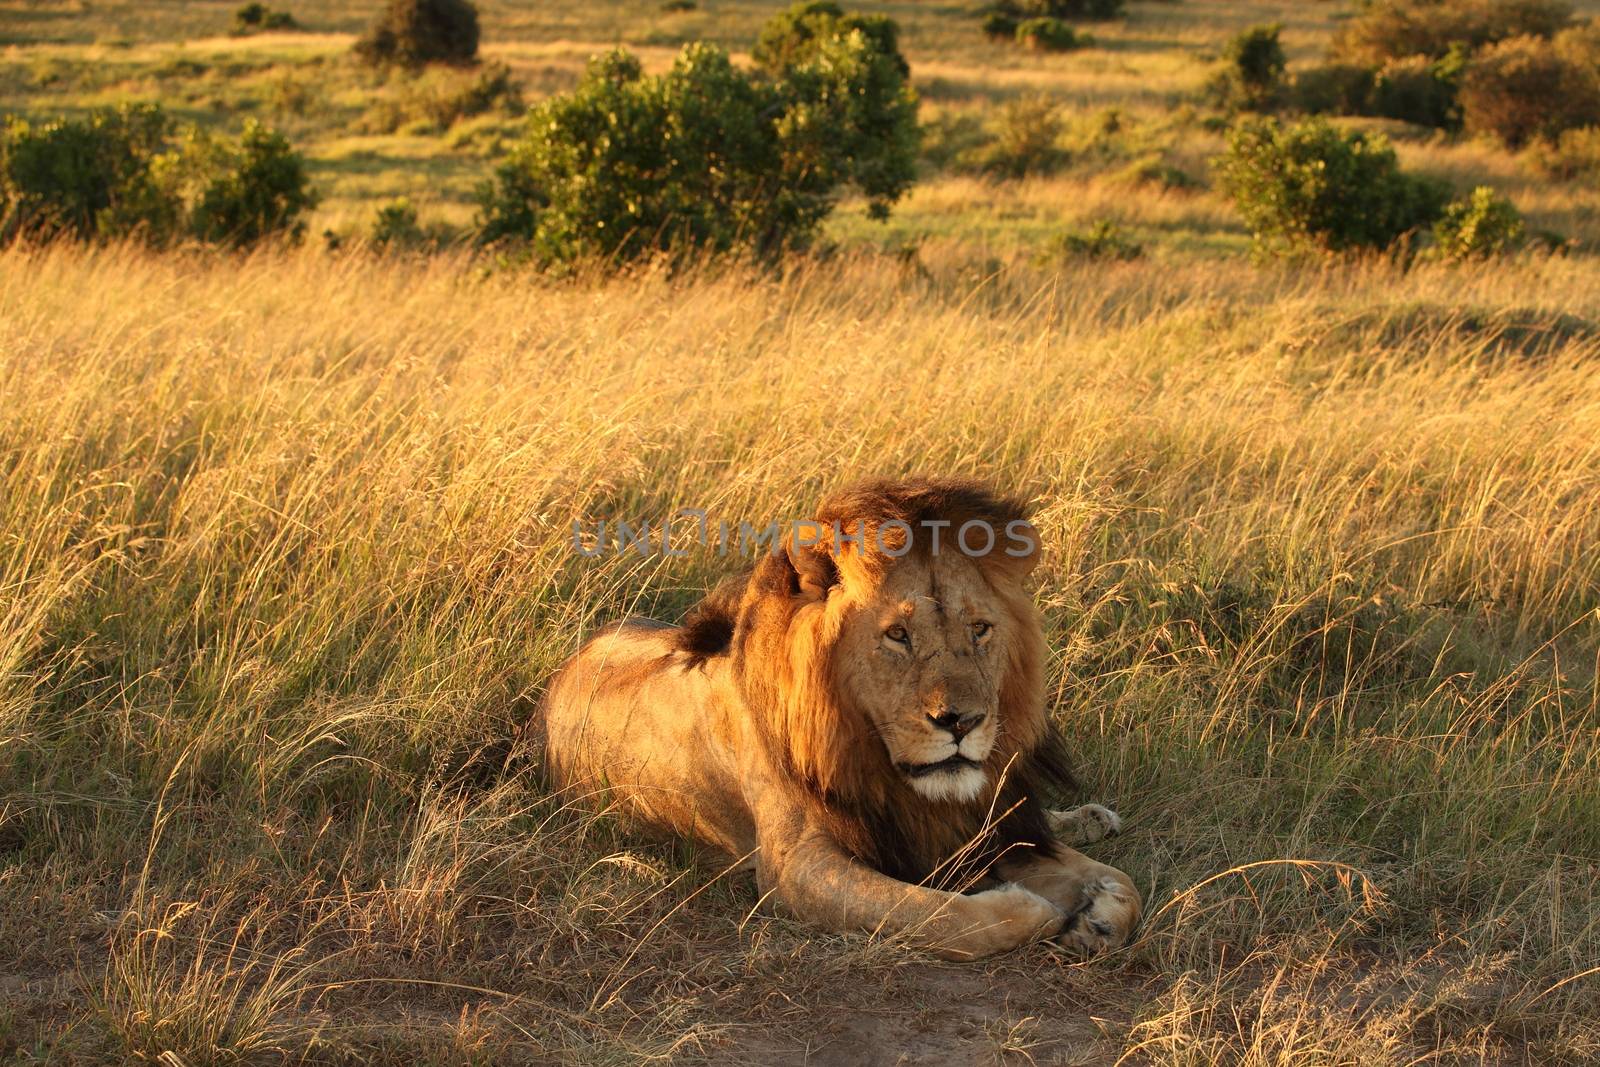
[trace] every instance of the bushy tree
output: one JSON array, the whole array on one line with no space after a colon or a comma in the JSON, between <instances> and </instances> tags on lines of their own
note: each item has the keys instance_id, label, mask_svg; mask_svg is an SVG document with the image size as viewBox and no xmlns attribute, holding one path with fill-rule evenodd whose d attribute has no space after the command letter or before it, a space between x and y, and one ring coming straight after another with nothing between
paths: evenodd
<instances>
[{"instance_id":1,"label":"bushy tree","mask_svg":"<svg viewBox=\"0 0 1600 1067\"><path fill-rule=\"evenodd\" d=\"M1591 64L1576 61L1546 41L1530 36L1507 40L1485 50L1465 67L1459 94L1464 124L1469 131L1490 134L1515 149L1534 139L1555 140L1564 130L1600 124L1600 71Z\"/></svg>"},{"instance_id":2,"label":"bushy tree","mask_svg":"<svg viewBox=\"0 0 1600 1067\"><path fill-rule=\"evenodd\" d=\"M1548 38L1571 23L1573 6L1565 0L1376 0L1343 25L1334 42L1335 54L1342 59L1381 66L1385 61L1419 55L1440 59L1457 46L1471 52L1502 40L1527 35Z\"/></svg>"},{"instance_id":3,"label":"bushy tree","mask_svg":"<svg viewBox=\"0 0 1600 1067\"><path fill-rule=\"evenodd\" d=\"M1286 125L1270 119L1257 119L1237 126L1216 168L1221 187L1230 194L1262 251L1318 250L1336 252L1365 249L1381 250L1439 218L1449 191L1441 183L1401 172L1393 150L1381 136L1341 132L1319 118Z\"/></svg>"},{"instance_id":4,"label":"bushy tree","mask_svg":"<svg viewBox=\"0 0 1600 1067\"><path fill-rule=\"evenodd\" d=\"M390 0L377 19L355 46L357 54L365 61L377 65L392 64L409 67L418 67L429 63L468 64L477 59L480 32L477 9L471 0Z\"/></svg>"},{"instance_id":5,"label":"bushy tree","mask_svg":"<svg viewBox=\"0 0 1600 1067\"><path fill-rule=\"evenodd\" d=\"M595 59L577 89L539 104L530 113L526 134L480 195L480 233L485 241L524 241L546 263L595 258L626 259L657 252L750 250L765 256L805 245L847 185L863 191L874 214L883 215L914 179L917 142L914 99L895 43L892 24L872 30L803 4L784 15L790 35L764 33L763 73L753 76L733 67L724 49L703 43L687 46L666 74L645 77L637 60L621 50Z\"/></svg>"},{"instance_id":6,"label":"bushy tree","mask_svg":"<svg viewBox=\"0 0 1600 1067\"><path fill-rule=\"evenodd\" d=\"M1221 106L1249 110L1267 110L1275 106L1279 97L1286 67L1286 57L1279 39L1282 24L1275 23L1252 26L1230 39L1224 53L1224 65L1212 82L1210 88L1213 97Z\"/></svg>"}]
</instances>

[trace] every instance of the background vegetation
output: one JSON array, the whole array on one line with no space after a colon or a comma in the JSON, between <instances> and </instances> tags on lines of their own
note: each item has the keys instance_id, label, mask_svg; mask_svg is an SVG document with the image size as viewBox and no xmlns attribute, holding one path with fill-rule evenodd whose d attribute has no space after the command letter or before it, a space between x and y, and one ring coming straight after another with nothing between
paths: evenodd
<instances>
[{"instance_id":1,"label":"background vegetation","mask_svg":"<svg viewBox=\"0 0 1600 1067\"><path fill-rule=\"evenodd\" d=\"M1242 111L1269 110L1297 130L1307 74L1391 61L1347 51L1342 7L1139 0L1090 26L1092 45L1054 54L987 36L977 7L861 5L896 18L923 124L919 180L882 223L853 200L827 218L812 253L766 266L643 263L619 273L507 270L468 248L477 187L524 134L523 108L575 87L590 55L622 42L658 75L690 40L721 44L741 69L776 4L705 0L687 12L642 2L481 4L478 66L370 66L352 51L381 9L375 2L287 6L297 28L235 30L236 3L0 1L0 103L32 122L140 100L234 142L256 118L304 153L317 202L299 246L9 245L0 259L0 1058L20 1063L797 1061L1132 1062L1199 1064L1592 1063L1600 1054L1600 700L1600 294L1592 130L1537 131L1527 142L1327 108L1332 132L1385 135L1399 173L1452 186L1455 204L1412 227L1438 256L1304 254L1262 261L1217 169ZM576 559L566 547L572 518L656 517L687 503L733 519L795 516L844 478L915 470L980 474L1034 497L1049 556L1037 581L1054 651L1051 700L1093 798L1122 810L1130 832L1093 850L1135 874L1152 914L1129 950L1085 965L1043 947L970 967L930 963L885 940L829 936L764 912L749 884L679 844L639 841L587 798L548 796L522 730L547 674L593 626L631 612L674 618L733 563L716 557ZM1278 47L1246 100L1210 95L1240 33L1279 22Z\"/></svg>"}]
</instances>

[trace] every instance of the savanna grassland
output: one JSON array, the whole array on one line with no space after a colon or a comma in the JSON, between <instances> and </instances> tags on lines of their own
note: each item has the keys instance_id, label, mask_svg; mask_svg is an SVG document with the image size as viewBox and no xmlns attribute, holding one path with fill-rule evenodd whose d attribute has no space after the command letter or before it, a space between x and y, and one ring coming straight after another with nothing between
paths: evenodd
<instances>
[{"instance_id":1,"label":"savanna grassland","mask_svg":"<svg viewBox=\"0 0 1600 1067\"><path fill-rule=\"evenodd\" d=\"M1408 168L1501 190L1568 247L1470 263L1250 259L1248 234L1207 171L1226 134L1200 96L1226 37L1255 22L1281 19L1292 65L1322 57L1342 6L1137 1L1086 50L1052 56L985 41L960 4L862 4L900 19L926 126L923 180L883 225L842 204L819 251L770 269L718 264L556 278L499 266L456 239L472 219L471 192L520 125L505 109L457 120L434 106L471 72L375 75L346 55L376 4L290 5L304 32L227 37L233 3L0 2L0 109L39 116L140 99L225 130L252 114L283 128L310 159L322 201L303 245L250 252L59 246L0 250L0 1063L696 1063L1592 1064L1600 1046L1600 187L1547 179L1502 147L1381 121ZM977 474L1033 499L1047 554L1035 580L1052 650L1050 702L1090 799L1118 808L1128 831L1088 851L1134 875L1150 907L1132 946L1088 963L1043 945L979 964L940 964L884 939L833 936L769 913L719 858L635 836L594 798L549 795L525 727L550 672L596 626L634 612L674 620L737 562L711 554L582 558L569 547L574 518L659 518L684 505L733 521L800 518L822 492L858 475ZM707 2L683 15L646 3L484 3L484 58L507 63L529 102L572 85L589 53L622 40L659 70L684 40L710 38L742 51L777 4ZM415 203L429 242L383 254L361 243L378 207L399 195ZM989 166L1043 111L1053 119L1044 173L1007 180ZM1063 255L1058 235L1105 219L1144 252L1128 260Z\"/></svg>"}]
</instances>

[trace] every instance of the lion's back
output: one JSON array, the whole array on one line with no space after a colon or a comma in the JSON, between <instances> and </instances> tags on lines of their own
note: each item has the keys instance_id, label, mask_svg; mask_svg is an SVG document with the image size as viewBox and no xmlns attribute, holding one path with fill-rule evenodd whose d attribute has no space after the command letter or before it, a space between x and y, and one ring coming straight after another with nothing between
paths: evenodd
<instances>
[{"instance_id":1,"label":"lion's back","mask_svg":"<svg viewBox=\"0 0 1600 1067\"><path fill-rule=\"evenodd\" d=\"M736 787L738 756L718 722L718 667L696 659L681 648L681 628L640 620L612 626L587 642L553 677L541 709L547 771L554 787L579 794L602 793L621 801L644 819L731 850L750 836Z\"/></svg>"}]
</instances>

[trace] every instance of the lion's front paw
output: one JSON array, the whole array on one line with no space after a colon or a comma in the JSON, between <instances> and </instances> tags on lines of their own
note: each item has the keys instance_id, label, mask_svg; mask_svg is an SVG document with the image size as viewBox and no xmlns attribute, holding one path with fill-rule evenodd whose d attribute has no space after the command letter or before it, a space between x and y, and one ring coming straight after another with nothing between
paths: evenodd
<instances>
[{"instance_id":1,"label":"lion's front paw","mask_svg":"<svg viewBox=\"0 0 1600 1067\"><path fill-rule=\"evenodd\" d=\"M935 953L948 959L969 960L987 956L1053 937L1064 929L1065 915L1057 906L1019 885L1008 884L968 896L956 896L952 927L947 935L935 938L930 946Z\"/></svg>"},{"instance_id":2,"label":"lion's front paw","mask_svg":"<svg viewBox=\"0 0 1600 1067\"><path fill-rule=\"evenodd\" d=\"M1086 804L1070 811L1047 811L1047 820L1052 833L1064 843L1070 846L1079 846L1093 843L1121 832L1121 820L1115 811L1097 804Z\"/></svg>"},{"instance_id":3,"label":"lion's front paw","mask_svg":"<svg viewBox=\"0 0 1600 1067\"><path fill-rule=\"evenodd\" d=\"M1105 875L1089 879L1083 886L1080 906L1070 914L1057 942L1080 955L1091 956L1120 947L1128 941L1140 917L1141 903L1139 894L1125 878Z\"/></svg>"}]
</instances>

